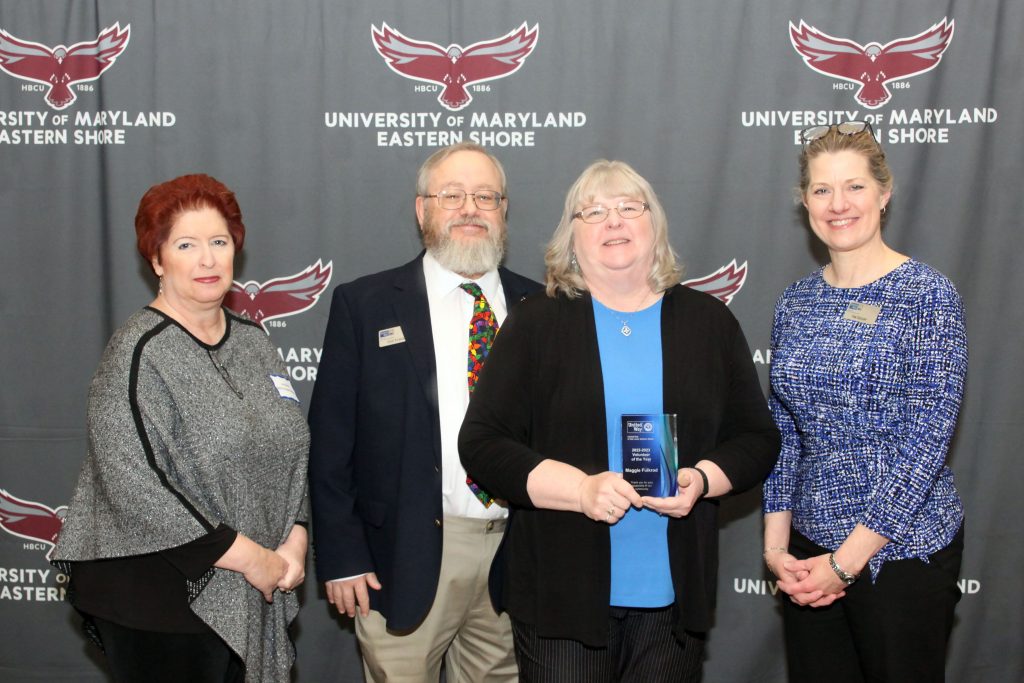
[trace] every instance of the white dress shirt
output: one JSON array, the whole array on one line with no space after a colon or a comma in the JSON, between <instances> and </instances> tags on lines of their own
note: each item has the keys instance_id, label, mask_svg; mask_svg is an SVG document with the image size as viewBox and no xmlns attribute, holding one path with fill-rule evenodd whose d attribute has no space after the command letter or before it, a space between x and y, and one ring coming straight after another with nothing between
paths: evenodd
<instances>
[{"instance_id":1,"label":"white dress shirt","mask_svg":"<svg viewBox=\"0 0 1024 683\"><path fill-rule=\"evenodd\" d=\"M461 284L472 281L479 285L497 319L499 326L503 323L507 311L505 298L500 278L496 270L489 271L474 281L446 269L428 252L424 257L423 262L435 355L442 455L442 482L443 514L450 516L490 519L507 517L507 509L495 504L487 508L476 498L465 482L467 475L460 461L457 445L458 434L469 402L469 393L467 385L469 325L473 315L473 297L460 288Z\"/></svg>"}]
</instances>

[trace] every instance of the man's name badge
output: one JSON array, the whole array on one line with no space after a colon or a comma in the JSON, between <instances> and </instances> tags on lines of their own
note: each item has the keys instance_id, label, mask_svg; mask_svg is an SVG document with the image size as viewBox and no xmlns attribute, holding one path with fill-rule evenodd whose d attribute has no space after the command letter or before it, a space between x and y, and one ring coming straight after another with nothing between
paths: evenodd
<instances>
[{"instance_id":1,"label":"man's name badge","mask_svg":"<svg viewBox=\"0 0 1024 683\"><path fill-rule=\"evenodd\" d=\"M853 301L851 301L842 317L844 319L871 325L875 324L881 310L880 306Z\"/></svg>"},{"instance_id":2,"label":"man's name badge","mask_svg":"<svg viewBox=\"0 0 1024 683\"><path fill-rule=\"evenodd\" d=\"M624 479L642 496L667 497L674 496L677 491L678 454L677 439L677 414L672 414L621 415L622 453L622 471Z\"/></svg>"},{"instance_id":3,"label":"man's name badge","mask_svg":"<svg viewBox=\"0 0 1024 683\"><path fill-rule=\"evenodd\" d=\"M378 331L378 347L382 348L405 342L404 334L400 326L390 327L392 328L383 329Z\"/></svg>"}]
</instances>

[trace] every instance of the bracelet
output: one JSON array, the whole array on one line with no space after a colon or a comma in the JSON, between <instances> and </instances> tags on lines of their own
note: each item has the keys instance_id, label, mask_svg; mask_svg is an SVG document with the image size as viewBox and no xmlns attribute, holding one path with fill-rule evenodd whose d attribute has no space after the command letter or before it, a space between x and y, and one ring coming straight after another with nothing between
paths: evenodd
<instances>
[{"instance_id":1,"label":"bracelet","mask_svg":"<svg viewBox=\"0 0 1024 683\"><path fill-rule=\"evenodd\" d=\"M851 585L859 578L859 574L852 574L843 570L836 562L834 557L835 553L834 552L829 554L828 559L830 567L838 577L841 580L847 585Z\"/></svg>"},{"instance_id":2,"label":"bracelet","mask_svg":"<svg viewBox=\"0 0 1024 683\"><path fill-rule=\"evenodd\" d=\"M703 487L701 494L697 498L696 500L699 500L703 498L707 495L709 488L709 483L708 478L705 472L697 467L695 465L692 469L696 470L699 474L701 478Z\"/></svg>"}]
</instances>

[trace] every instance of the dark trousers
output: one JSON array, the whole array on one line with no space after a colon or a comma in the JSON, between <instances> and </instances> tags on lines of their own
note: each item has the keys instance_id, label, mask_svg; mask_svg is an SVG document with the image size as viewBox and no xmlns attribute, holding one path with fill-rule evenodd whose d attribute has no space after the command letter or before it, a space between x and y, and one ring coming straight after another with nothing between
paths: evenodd
<instances>
[{"instance_id":1,"label":"dark trousers","mask_svg":"<svg viewBox=\"0 0 1024 683\"><path fill-rule=\"evenodd\" d=\"M215 633L164 633L134 629L93 617L93 621L100 635L111 672L118 683L242 683L244 679L244 664Z\"/></svg>"},{"instance_id":2,"label":"dark trousers","mask_svg":"<svg viewBox=\"0 0 1024 683\"><path fill-rule=\"evenodd\" d=\"M704 634L686 634L683 643L673 635L674 611L672 607L653 609L610 607L608 648L593 648L574 640L539 637L533 626L512 618L512 623L517 663L520 669L520 683L656 683L663 681L698 683L701 677L704 648Z\"/></svg>"},{"instance_id":3,"label":"dark trousers","mask_svg":"<svg viewBox=\"0 0 1024 683\"><path fill-rule=\"evenodd\" d=\"M957 585L963 549L963 527L946 548L931 555L928 563L915 559L884 562L875 583L866 570L860 579L846 590L846 596L823 608L801 607L784 598L784 620L790 683L928 683L944 681L946 650L953 623L955 606L962 595ZM790 544L790 551L800 559L828 553L793 529Z\"/></svg>"}]
</instances>

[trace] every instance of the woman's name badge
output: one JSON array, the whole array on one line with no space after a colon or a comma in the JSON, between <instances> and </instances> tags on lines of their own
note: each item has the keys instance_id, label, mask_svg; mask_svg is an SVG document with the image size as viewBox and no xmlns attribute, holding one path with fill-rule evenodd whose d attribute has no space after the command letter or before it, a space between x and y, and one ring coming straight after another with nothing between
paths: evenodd
<instances>
[{"instance_id":1,"label":"woman's name badge","mask_svg":"<svg viewBox=\"0 0 1024 683\"><path fill-rule=\"evenodd\" d=\"M677 489L678 452L677 445L677 414L621 415L622 435L622 476L641 496L666 497L675 496Z\"/></svg>"},{"instance_id":2,"label":"woman's name badge","mask_svg":"<svg viewBox=\"0 0 1024 683\"><path fill-rule=\"evenodd\" d=\"M852 301L851 301L842 317L844 319L871 325L874 325L881 310L880 306Z\"/></svg>"},{"instance_id":3,"label":"woman's name badge","mask_svg":"<svg viewBox=\"0 0 1024 683\"><path fill-rule=\"evenodd\" d=\"M270 377L278 392L280 397L298 402L299 400L297 395L289 379L283 376L270 374Z\"/></svg>"}]
</instances>

